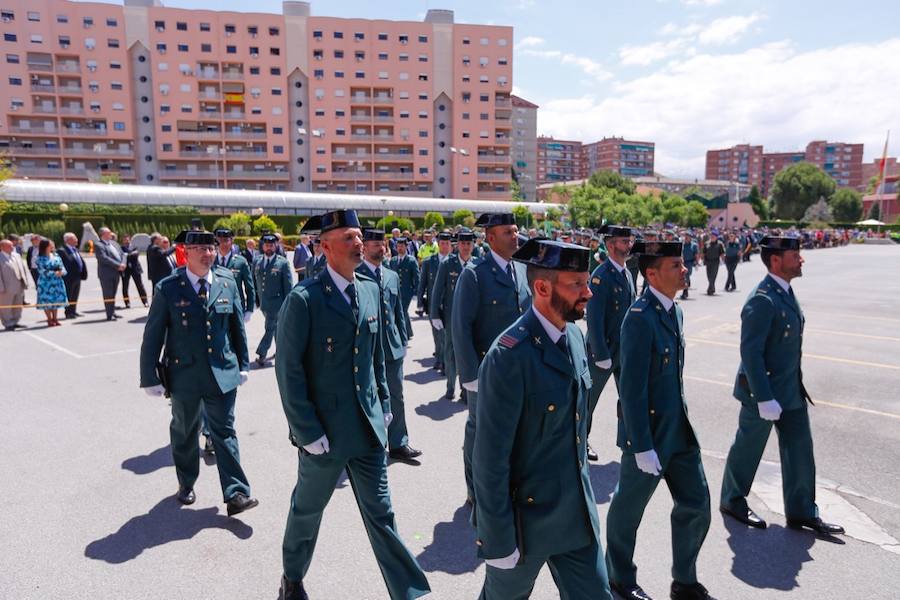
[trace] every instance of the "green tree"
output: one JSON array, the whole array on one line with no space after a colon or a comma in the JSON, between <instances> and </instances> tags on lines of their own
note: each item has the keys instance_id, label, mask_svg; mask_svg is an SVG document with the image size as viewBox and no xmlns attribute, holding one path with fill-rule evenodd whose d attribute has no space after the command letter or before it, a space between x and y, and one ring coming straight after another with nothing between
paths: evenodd
<instances>
[{"instance_id":1,"label":"green tree","mask_svg":"<svg viewBox=\"0 0 900 600\"><path fill-rule=\"evenodd\" d=\"M870 209L868 214L868 218L871 219L880 220L881 216L880 206L878 202L873 202Z\"/></svg>"},{"instance_id":2,"label":"green tree","mask_svg":"<svg viewBox=\"0 0 900 600\"><path fill-rule=\"evenodd\" d=\"M709 213L703 204L698 201L694 200L687 203L685 211L685 220L682 225L690 227L705 227L709 220Z\"/></svg>"},{"instance_id":3,"label":"green tree","mask_svg":"<svg viewBox=\"0 0 900 600\"><path fill-rule=\"evenodd\" d=\"M854 223L860 220L863 212L863 206L860 193L854 190L847 188L843 188L836 191L829 204L834 221L841 223Z\"/></svg>"},{"instance_id":4,"label":"green tree","mask_svg":"<svg viewBox=\"0 0 900 600\"><path fill-rule=\"evenodd\" d=\"M804 213L802 221L810 224L815 227L820 228L831 222L833 218L831 210L824 198L820 198L817 202L810 206Z\"/></svg>"},{"instance_id":5,"label":"green tree","mask_svg":"<svg viewBox=\"0 0 900 600\"><path fill-rule=\"evenodd\" d=\"M601 203L598 198L592 198L587 195L578 194L570 200L568 206L570 214L575 225L581 227L599 227L602 220L602 212Z\"/></svg>"},{"instance_id":6,"label":"green tree","mask_svg":"<svg viewBox=\"0 0 900 600\"><path fill-rule=\"evenodd\" d=\"M106 184L113 184L118 185L123 183L119 173L108 173L100 175L99 182Z\"/></svg>"},{"instance_id":7,"label":"green tree","mask_svg":"<svg viewBox=\"0 0 900 600\"><path fill-rule=\"evenodd\" d=\"M473 211L466 209L459 209L454 212L452 218L455 225L464 225L467 218L474 217Z\"/></svg>"},{"instance_id":8,"label":"green tree","mask_svg":"<svg viewBox=\"0 0 900 600\"><path fill-rule=\"evenodd\" d=\"M248 236L254 232L250 216L243 212L237 212L227 217L220 218L213 224L213 230L220 228L227 228L232 230L236 236Z\"/></svg>"},{"instance_id":9,"label":"green tree","mask_svg":"<svg viewBox=\"0 0 900 600\"><path fill-rule=\"evenodd\" d=\"M376 228L384 230L388 232L394 228L398 228L402 231L406 230L411 232L415 230L415 225L413 221L407 218L391 216L385 216L377 221Z\"/></svg>"},{"instance_id":10,"label":"green tree","mask_svg":"<svg viewBox=\"0 0 900 600\"><path fill-rule=\"evenodd\" d=\"M800 220L807 209L822 197L829 200L834 193L836 186L834 180L826 173L811 163L798 163L788 167L776 174L771 194L771 200L778 218L796 221Z\"/></svg>"},{"instance_id":11,"label":"green tree","mask_svg":"<svg viewBox=\"0 0 900 600\"><path fill-rule=\"evenodd\" d=\"M444 227L445 221L443 216L440 212L426 212L424 216L424 226L426 229L431 227L440 228Z\"/></svg>"},{"instance_id":12,"label":"green tree","mask_svg":"<svg viewBox=\"0 0 900 600\"><path fill-rule=\"evenodd\" d=\"M747 199L757 217L761 220L769 220L769 207L767 202L761 195L757 185L753 185Z\"/></svg>"},{"instance_id":13,"label":"green tree","mask_svg":"<svg viewBox=\"0 0 900 600\"><path fill-rule=\"evenodd\" d=\"M518 204L513 207L511 211L513 214L517 223L521 227L526 227L530 226L532 221L529 209L523 205Z\"/></svg>"},{"instance_id":14,"label":"green tree","mask_svg":"<svg viewBox=\"0 0 900 600\"><path fill-rule=\"evenodd\" d=\"M871 194L875 193L876 189L880 182L880 175L872 175L869 180L867 184L866 190L866 194Z\"/></svg>"},{"instance_id":15,"label":"green tree","mask_svg":"<svg viewBox=\"0 0 900 600\"><path fill-rule=\"evenodd\" d=\"M593 173L590 177L588 183L594 187L605 188L610 188L628 194L634 194L636 190L636 184L632 181L619 174L618 172L610 170L600 170Z\"/></svg>"},{"instance_id":16,"label":"green tree","mask_svg":"<svg viewBox=\"0 0 900 600\"><path fill-rule=\"evenodd\" d=\"M522 193L521 188L517 180L513 179L510 186L511 196L511 200L515 202L524 202L525 199Z\"/></svg>"},{"instance_id":17,"label":"green tree","mask_svg":"<svg viewBox=\"0 0 900 600\"><path fill-rule=\"evenodd\" d=\"M261 215L252 222L252 232L255 236L261 234L267 231L272 232L278 231L278 226L271 218L265 215Z\"/></svg>"}]
</instances>

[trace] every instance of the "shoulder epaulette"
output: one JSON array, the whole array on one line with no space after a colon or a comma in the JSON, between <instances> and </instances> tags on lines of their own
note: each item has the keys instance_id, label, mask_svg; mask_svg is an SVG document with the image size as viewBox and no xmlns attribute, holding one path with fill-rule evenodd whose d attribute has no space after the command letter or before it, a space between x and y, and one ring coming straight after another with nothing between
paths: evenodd
<instances>
[{"instance_id":1,"label":"shoulder epaulette","mask_svg":"<svg viewBox=\"0 0 900 600\"><path fill-rule=\"evenodd\" d=\"M528 336L528 331L526 327L522 326L516 326L505 331L498 340L498 345L507 348L512 348L514 347Z\"/></svg>"}]
</instances>

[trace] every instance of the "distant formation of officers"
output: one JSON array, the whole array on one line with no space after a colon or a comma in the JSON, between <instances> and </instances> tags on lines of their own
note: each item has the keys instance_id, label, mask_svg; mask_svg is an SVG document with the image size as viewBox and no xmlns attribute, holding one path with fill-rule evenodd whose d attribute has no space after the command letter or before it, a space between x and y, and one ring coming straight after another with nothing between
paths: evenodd
<instances>
[{"instance_id":1,"label":"distant formation of officers","mask_svg":"<svg viewBox=\"0 0 900 600\"><path fill-rule=\"evenodd\" d=\"M414 297L432 327L435 365L446 377L445 401L456 400L457 383L468 412L462 441L466 496L477 533L477 553L487 564L482 600L528 599L540 569L547 564L562 599L651 598L639 585L633 551L644 510L662 479L672 495L672 600L703 600L711 596L698 580L696 561L710 525L710 498L697 436L689 419L684 389L685 346L682 310L674 299L685 296L697 246L690 241L636 240L630 227L607 225L600 230L608 254L601 263L588 247L540 237L521 242L512 213L483 214L475 224L485 231L482 245L472 231L438 232L436 246L420 265L404 237L387 240L381 229L362 228L354 210L337 210L307 220L302 234L317 233L298 284L274 234L260 238L261 253L247 260L236 248L231 230L189 231L182 235L187 264L156 284L141 348L140 385L150 395L171 397L170 435L180 503L192 504L200 459L199 432L207 436L206 451L214 454L229 516L257 506L241 466L233 418L237 388L248 380L251 358L244 325L257 306L265 316L265 333L256 349L256 364L265 368L272 360L291 442L298 450L298 473L283 539L280 600L308 600L304 580L311 564L323 514L342 471L347 474L390 599L412 599L431 592L424 573L398 533L387 477L388 458L418 465L422 452L410 446L403 389L403 361L412 331L408 309ZM727 460L718 509L747 526L764 529L767 523L748 506L747 498L772 426L777 430L782 462L787 526L830 537L844 530L821 519L815 502L815 469L806 391L800 367L804 315L789 283L803 274L799 239L769 236L759 244L768 275L751 291L741 313L741 359L732 393L741 403L737 432ZM620 474L606 521L606 551L589 472L589 461L598 459L588 440L599 397L611 377L616 385ZM634 269L644 275L645 291L636 291ZM587 315L587 335L574 323Z\"/></svg>"}]
</instances>

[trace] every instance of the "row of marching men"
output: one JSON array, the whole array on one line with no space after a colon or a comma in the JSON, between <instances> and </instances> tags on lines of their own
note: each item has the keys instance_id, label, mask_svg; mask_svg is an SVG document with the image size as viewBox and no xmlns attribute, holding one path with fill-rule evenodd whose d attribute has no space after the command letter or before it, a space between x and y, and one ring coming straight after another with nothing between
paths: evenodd
<instances>
[{"instance_id":1,"label":"row of marching men","mask_svg":"<svg viewBox=\"0 0 900 600\"><path fill-rule=\"evenodd\" d=\"M674 498L671 599L710 598L696 574L696 560L710 523L710 501L696 436L688 418L683 388L684 344L682 311L673 300L686 284L680 242L632 243L630 229L607 227L608 261L588 273L589 249L551 240L531 239L520 248L512 214L487 214L479 219L490 247L481 259L466 260L468 239L457 241L463 259L452 301L434 327L451 335L453 356L470 408L463 439L466 482L480 555L487 565L481 599L528 598L541 567L548 564L562 598L611 598L611 590L630 600L651 597L638 584L633 552L642 514L661 478L665 480ZM383 232L362 232L355 211L335 211L309 220L304 228L318 231L327 264L317 276L305 279L288 293L278 314L275 372L293 444L298 447L298 473L282 547L283 569L279 598L309 599L303 582L311 563L322 515L341 472L346 470L390 598L416 598L431 591L424 574L398 534L386 476L391 424L402 415L402 400L390 380L407 334L397 279L383 268ZM230 272L213 266L214 236L199 231L188 245L188 266L160 284L150 312L141 355L141 384L151 395L172 394L172 447L179 479L179 501L192 503L199 458L196 437L201 403L209 413L224 495L231 515L256 505L239 465L233 422L234 395L247 376L249 361L240 301ZM769 274L750 295L742 312L741 360L733 393L742 403L737 435L727 462L719 509L750 527L766 527L745 501L773 423L778 430L783 462L787 525L831 536L844 530L820 520L815 502L814 467L806 394L799 369L804 318L789 283L803 272L798 244L791 238L768 238L761 247ZM618 445L622 451L620 479L607 518L605 553L588 467L588 427L606 372L611 372L619 389ZM649 288L638 299L621 266L629 254L636 253ZM574 322L588 313L588 340ZM164 346L166 370L157 367Z\"/></svg>"}]
</instances>

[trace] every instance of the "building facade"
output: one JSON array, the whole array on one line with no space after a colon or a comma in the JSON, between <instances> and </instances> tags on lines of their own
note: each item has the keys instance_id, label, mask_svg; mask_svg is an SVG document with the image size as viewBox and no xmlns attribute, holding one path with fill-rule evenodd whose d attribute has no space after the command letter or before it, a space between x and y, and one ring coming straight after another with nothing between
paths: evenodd
<instances>
[{"instance_id":1,"label":"building facade","mask_svg":"<svg viewBox=\"0 0 900 600\"><path fill-rule=\"evenodd\" d=\"M761 186L763 179L763 146L742 144L725 149L707 151L706 158L706 167L705 180L725 180Z\"/></svg>"},{"instance_id":2,"label":"building facade","mask_svg":"<svg viewBox=\"0 0 900 600\"><path fill-rule=\"evenodd\" d=\"M0 133L0 152L8 152L20 177L94 180L112 173L128 182L151 185L497 199L510 198L512 119L512 27L454 24L452 11L429 10L423 22L351 19L311 16L309 2L284 2L282 15L167 8L152 0L125 0L125 6L57 0L10 0L2 6L4 87L0 88L0 106L6 115Z\"/></svg>"},{"instance_id":3,"label":"building facade","mask_svg":"<svg viewBox=\"0 0 900 600\"><path fill-rule=\"evenodd\" d=\"M583 179L587 176L584 159L583 146L580 141L558 140L551 137L539 136L537 140L537 179L538 185Z\"/></svg>"},{"instance_id":4,"label":"building facade","mask_svg":"<svg viewBox=\"0 0 900 600\"><path fill-rule=\"evenodd\" d=\"M654 164L655 146L653 142L634 141L614 137L587 144L583 147L586 172L587 176L599 170L609 170L617 172L626 177L645 177L654 175Z\"/></svg>"},{"instance_id":5,"label":"building facade","mask_svg":"<svg viewBox=\"0 0 900 600\"><path fill-rule=\"evenodd\" d=\"M512 151L513 169L524 201L532 202L536 201L537 179L537 113L538 105L514 95L511 98L513 110Z\"/></svg>"}]
</instances>

